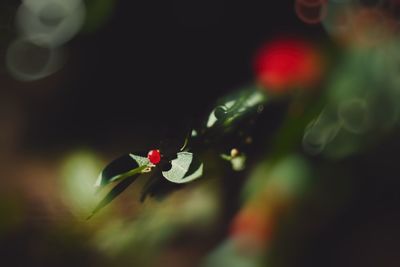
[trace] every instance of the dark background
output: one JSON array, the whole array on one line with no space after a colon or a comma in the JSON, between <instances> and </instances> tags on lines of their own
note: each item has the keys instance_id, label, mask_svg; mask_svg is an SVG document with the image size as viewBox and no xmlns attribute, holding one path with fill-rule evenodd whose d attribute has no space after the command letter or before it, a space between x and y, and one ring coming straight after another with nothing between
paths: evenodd
<instances>
[{"instance_id":1,"label":"dark background","mask_svg":"<svg viewBox=\"0 0 400 267\"><path fill-rule=\"evenodd\" d=\"M300 22L294 14L292 1L241 1L237 3L219 0L207 1L118 1L113 16L105 26L95 33L80 35L67 45L69 59L61 75L65 75L64 82L56 92L51 92L46 102L31 104L34 111L29 129L27 145L36 148L47 146L73 145L77 142L84 145L100 147L115 146L120 141L126 144L136 145L133 139L146 136L147 145L156 145L166 128L171 129L182 127L183 122L202 115L219 97L243 85L253 82L252 61L256 50L266 41L282 35L299 35L311 39L320 38L324 36L321 26L307 26Z\"/></svg>"},{"instance_id":2,"label":"dark background","mask_svg":"<svg viewBox=\"0 0 400 267\"><path fill-rule=\"evenodd\" d=\"M179 131L187 120L201 116L219 97L253 81L252 61L256 51L264 42L282 35L298 35L320 43L330 43L321 26L304 25L296 16L293 10L293 0L261 1L251 0L238 2L215 0L191 1L139 1L119 0L113 15L104 27L93 33L82 33L65 46L69 58L63 69L48 79L30 83L18 82L6 77L4 93L22 101L19 105L25 115L24 129L20 149L31 154L37 155L83 147L95 150L100 153L117 155L130 151L157 146L165 131ZM334 216L329 218L314 214L312 209L303 210L305 218L317 218L316 228L299 227L291 237L301 240L293 249L303 248L297 252L287 253L289 266L398 266L399 231L397 225L400 220L398 205L400 201L397 156L400 149L397 140L389 139L365 156L352 158L337 165L327 165L325 173L332 169L341 168L352 171L351 200ZM307 207L322 209L331 191L332 180L339 177L325 177L321 182L319 197ZM17 238L13 236L1 245L17 251L27 239L23 231ZM41 231L34 230L30 241L39 239ZM284 252L287 244L278 245ZM10 4L10 15L13 10Z\"/></svg>"}]
</instances>

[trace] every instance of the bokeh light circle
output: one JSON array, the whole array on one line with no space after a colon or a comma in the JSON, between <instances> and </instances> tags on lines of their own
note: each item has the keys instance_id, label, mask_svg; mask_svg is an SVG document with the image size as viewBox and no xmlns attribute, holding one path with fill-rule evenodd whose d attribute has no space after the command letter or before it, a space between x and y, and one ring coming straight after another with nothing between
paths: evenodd
<instances>
[{"instance_id":1,"label":"bokeh light circle","mask_svg":"<svg viewBox=\"0 0 400 267\"><path fill-rule=\"evenodd\" d=\"M327 115L327 112L322 112L319 117L309 123L305 129L302 141L303 149L308 153L314 155L321 153L324 149L336 136L341 128L339 123L334 119Z\"/></svg>"},{"instance_id":2,"label":"bokeh light circle","mask_svg":"<svg viewBox=\"0 0 400 267\"><path fill-rule=\"evenodd\" d=\"M299 19L305 23L310 24L317 24L321 23L321 22L327 14L327 6L326 1L320 0L297 0L295 3L295 12Z\"/></svg>"},{"instance_id":3,"label":"bokeh light circle","mask_svg":"<svg viewBox=\"0 0 400 267\"><path fill-rule=\"evenodd\" d=\"M59 46L70 40L80 29L84 23L85 13L85 6L81 1L75 0L71 1L53 0L37 0L33 1L24 1L17 11L17 26L22 35L30 39L39 41L39 40L31 38L40 35L42 38L41 43L51 46Z\"/></svg>"},{"instance_id":4,"label":"bokeh light circle","mask_svg":"<svg viewBox=\"0 0 400 267\"><path fill-rule=\"evenodd\" d=\"M59 49L46 46L39 46L36 42L29 39L19 38L10 44L6 52L6 66L11 75L15 78L22 81L32 81L44 78L59 70L63 62L63 57L62 53Z\"/></svg>"},{"instance_id":5,"label":"bokeh light circle","mask_svg":"<svg viewBox=\"0 0 400 267\"><path fill-rule=\"evenodd\" d=\"M338 118L343 128L352 133L360 134L366 132L368 129L370 124L370 120L368 103L364 99L360 98L351 98L353 99L348 99L340 103L338 107Z\"/></svg>"}]
</instances>

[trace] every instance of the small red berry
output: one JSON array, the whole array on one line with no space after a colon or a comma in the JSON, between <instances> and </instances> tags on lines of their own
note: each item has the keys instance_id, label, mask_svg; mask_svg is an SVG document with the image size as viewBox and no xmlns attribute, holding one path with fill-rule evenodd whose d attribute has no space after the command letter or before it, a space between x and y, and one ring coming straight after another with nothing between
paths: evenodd
<instances>
[{"instance_id":1,"label":"small red berry","mask_svg":"<svg viewBox=\"0 0 400 267\"><path fill-rule=\"evenodd\" d=\"M157 164L159 163L161 159L161 155L159 150L150 150L148 153L147 157L152 164Z\"/></svg>"}]
</instances>

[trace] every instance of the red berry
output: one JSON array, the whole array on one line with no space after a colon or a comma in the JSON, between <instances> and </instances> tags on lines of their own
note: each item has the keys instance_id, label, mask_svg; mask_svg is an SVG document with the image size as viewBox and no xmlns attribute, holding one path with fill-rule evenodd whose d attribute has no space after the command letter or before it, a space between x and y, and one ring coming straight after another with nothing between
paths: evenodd
<instances>
[{"instance_id":1,"label":"red berry","mask_svg":"<svg viewBox=\"0 0 400 267\"><path fill-rule=\"evenodd\" d=\"M159 150L150 150L148 153L147 157L152 164L157 164L159 163L161 159L161 155Z\"/></svg>"}]
</instances>

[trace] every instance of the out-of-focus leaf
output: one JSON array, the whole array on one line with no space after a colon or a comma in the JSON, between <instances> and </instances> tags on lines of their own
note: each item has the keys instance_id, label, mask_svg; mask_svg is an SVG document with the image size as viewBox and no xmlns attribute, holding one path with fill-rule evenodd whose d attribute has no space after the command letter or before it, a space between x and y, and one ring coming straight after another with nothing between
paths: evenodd
<instances>
[{"instance_id":1,"label":"out-of-focus leaf","mask_svg":"<svg viewBox=\"0 0 400 267\"><path fill-rule=\"evenodd\" d=\"M171 183L171 182L167 180L162 178L160 173L156 172L153 177L150 177L146 182L142 189L140 198L140 202L144 202L145 201L147 197L154 198L158 200L162 200L166 197L171 193L181 188L185 184L181 184Z\"/></svg>"},{"instance_id":2,"label":"out-of-focus leaf","mask_svg":"<svg viewBox=\"0 0 400 267\"><path fill-rule=\"evenodd\" d=\"M87 218L88 220L92 217L99 211L107 205L125 190L129 185L135 181L140 174L139 173L127 178L123 180L114 187L99 203L92 212Z\"/></svg>"},{"instance_id":3,"label":"out-of-focus leaf","mask_svg":"<svg viewBox=\"0 0 400 267\"><path fill-rule=\"evenodd\" d=\"M229 110L235 103L235 101L229 101L223 105L217 106L211 113L208 118L206 127L209 128L219 121L221 121L225 120L226 115Z\"/></svg>"},{"instance_id":4,"label":"out-of-focus leaf","mask_svg":"<svg viewBox=\"0 0 400 267\"><path fill-rule=\"evenodd\" d=\"M263 109L263 106L268 99L265 93L256 88L248 89L239 91L220 100L215 107L209 114L204 125L204 130L202 130L208 134L208 137L213 138L212 136L219 133L222 134L234 131L234 129L242 122L247 120L244 119L250 117L254 114L258 113L258 111Z\"/></svg>"},{"instance_id":5,"label":"out-of-focus leaf","mask_svg":"<svg viewBox=\"0 0 400 267\"><path fill-rule=\"evenodd\" d=\"M203 163L193 157L193 154L189 152L181 152L177 154L177 158L172 160L170 169L162 172L163 176L169 181L175 183L187 183L192 181L202 176L203 172Z\"/></svg>"},{"instance_id":6,"label":"out-of-focus leaf","mask_svg":"<svg viewBox=\"0 0 400 267\"><path fill-rule=\"evenodd\" d=\"M151 164L147 157L142 156L134 154L128 154L122 156L108 164L100 174L95 184L95 186L100 188L112 182L118 181L142 172L145 169Z\"/></svg>"},{"instance_id":7,"label":"out-of-focus leaf","mask_svg":"<svg viewBox=\"0 0 400 267\"><path fill-rule=\"evenodd\" d=\"M157 186L159 180L160 180L157 174L153 174L146 182L142 188L140 196L140 202L144 202L147 196L152 196L152 192L153 188Z\"/></svg>"}]
</instances>

